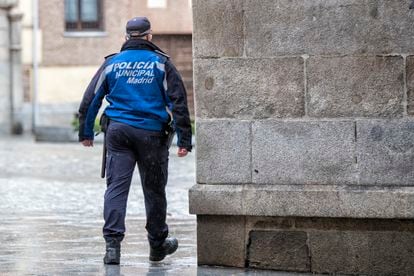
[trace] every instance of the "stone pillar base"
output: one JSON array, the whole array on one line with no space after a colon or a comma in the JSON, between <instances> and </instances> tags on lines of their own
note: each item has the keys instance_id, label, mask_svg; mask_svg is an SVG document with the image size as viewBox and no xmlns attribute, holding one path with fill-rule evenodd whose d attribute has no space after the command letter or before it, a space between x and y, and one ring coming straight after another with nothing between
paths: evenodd
<instances>
[{"instance_id":1,"label":"stone pillar base","mask_svg":"<svg viewBox=\"0 0 414 276\"><path fill-rule=\"evenodd\" d=\"M197 214L198 230L198 264L203 265L215 265L256 268L298 272L354 274L373 275L414 275L414 189L410 187L391 187L385 188L356 186L344 188L320 185L196 185L190 191L190 213Z\"/></svg>"},{"instance_id":2,"label":"stone pillar base","mask_svg":"<svg viewBox=\"0 0 414 276\"><path fill-rule=\"evenodd\" d=\"M412 275L414 268L414 220L373 219L317 218L267 217L245 216L227 216L199 215L197 219L198 225L198 265L217 265L254 268L298 272L355 274L374 275Z\"/></svg>"},{"instance_id":3,"label":"stone pillar base","mask_svg":"<svg viewBox=\"0 0 414 276\"><path fill-rule=\"evenodd\" d=\"M246 255L245 248L246 250L245 225L245 218L241 216L205 216L201 215L197 217L197 239L198 265L214 265L238 267L245 267Z\"/></svg>"}]
</instances>

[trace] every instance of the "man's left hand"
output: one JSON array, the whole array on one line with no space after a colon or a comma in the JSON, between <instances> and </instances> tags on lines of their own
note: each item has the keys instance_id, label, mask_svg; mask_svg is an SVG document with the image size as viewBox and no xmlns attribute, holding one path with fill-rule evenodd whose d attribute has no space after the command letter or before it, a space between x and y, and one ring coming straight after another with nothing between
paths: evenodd
<instances>
[{"instance_id":1,"label":"man's left hand","mask_svg":"<svg viewBox=\"0 0 414 276\"><path fill-rule=\"evenodd\" d=\"M177 153L178 157L185 157L188 153L187 149L183 148L178 148L178 152Z\"/></svg>"}]
</instances>

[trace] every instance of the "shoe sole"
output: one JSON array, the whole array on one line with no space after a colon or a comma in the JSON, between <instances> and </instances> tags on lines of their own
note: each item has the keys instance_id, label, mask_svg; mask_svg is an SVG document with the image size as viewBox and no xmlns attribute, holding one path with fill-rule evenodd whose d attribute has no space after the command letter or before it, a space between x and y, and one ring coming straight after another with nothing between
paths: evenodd
<instances>
[{"instance_id":1,"label":"shoe sole","mask_svg":"<svg viewBox=\"0 0 414 276\"><path fill-rule=\"evenodd\" d=\"M175 253L178 248L178 242L175 247L165 255L162 257L151 257L150 255L149 260L152 262L159 262L165 259L165 257L174 253Z\"/></svg>"},{"instance_id":2,"label":"shoe sole","mask_svg":"<svg viewBox=\"0 0 414 276\"><path fill-rule=\"evenodd\" d=\"M103 261L105 265L119 265L120 263L121 262L111 261L105 261L105 258Z\"/></svg>"},{"instance_id":3,"label":"shoe sole","mask_svg":"<svg viewBox=\"0 0 414 276\"><path fill-rule=\"evenodd\" d=\"M115 262L111 262L107 263L104 262L105 265L119 265L119 263Z\"/></svg>"}]
</instances>

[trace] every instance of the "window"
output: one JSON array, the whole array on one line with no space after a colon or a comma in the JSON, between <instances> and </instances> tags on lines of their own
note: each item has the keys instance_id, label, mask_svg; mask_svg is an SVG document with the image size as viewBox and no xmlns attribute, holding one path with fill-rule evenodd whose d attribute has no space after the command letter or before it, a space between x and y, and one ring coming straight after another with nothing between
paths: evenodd
<instances>
[{"instance_id":1,"label":"window","mask_svg":"<svg viewBox=\"0 0 414 276\"><path fill-rule=\"evenodd\" d=\"M167 6L167 0L147 0L147 7L150 8L166 8Z\"/></svg>"},{"instance_id":2,"label":"window","mask_svg":"<svg viewBox=\"0 0 414 276\"><path fill-rule=\"evenodd\" d=\"M91 31L102 30L103 26L102 21L102 0L65 0L65 23L66 31Z\"/></svg>"}]
</instances>

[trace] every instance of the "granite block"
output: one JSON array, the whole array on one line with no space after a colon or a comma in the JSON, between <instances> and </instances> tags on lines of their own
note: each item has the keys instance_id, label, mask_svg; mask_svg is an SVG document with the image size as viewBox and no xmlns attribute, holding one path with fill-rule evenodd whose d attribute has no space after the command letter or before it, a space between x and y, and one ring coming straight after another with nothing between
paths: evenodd
<instances>
[{"instance_id":1,"label":"granite block","mask_svg":"<svg viewBox=\"0 0 414 276\"><path fill-rule=\"evenodd\" d=\"M389 56L391 57L337 57L309 58L307 67L308 87L308 94L307 103L309 116L316 117L328 117L332 118L343 117L378 117L389 118L402 117L404 110L402 102L404 97L404 62L402 57Z\"/></svg>"},{"instance_id":2,"label":"granite block","mask_svg":"<svg viewBox=\"0 0 414 276\"><path fill-rule=\"evenodd\" d=\"M196 129L197 134L196 138L197 150L196 173L197 183L212 183L216 184L223 183L231 183L238 184L251 182L251 163L250 140L250 129L251 123L248 121L231 121L221 120L213 121L197 120Z\"/></svg>"},{"instance_id":3,"label":"granite block","mask_svg":"<svg viewBox=\"0 0 414 276\"><path fill-rule=\"evenodd\" d=\"M258 185L251 184L239 185L208 185L204 184L192 187L190 194L190 210L191 214L210 215L235 215L277 217L312 217L335 218L396 219L414 219L414 187L407 187L389 186L389 187L346 185L333 186L329 185L277 185L273 184L269 185L262 184Z\"/></svg>"},{"instance_id":4,"label":"granite block","mask_svg":"<svg viewBox=\"0 0 414 276\"><path fill-rule=\"evenodd\" d=\"M370 185L405 185L414 186L414 120L364 120L357 122L357 149L359 173L359 183Z\"/></svg>"},{"instance_id":5,"label":"granite block","mask_svg":"<svg viewBox=\"0 0 414 276\"><path fill-rule=\"evenodd\" d=\"M196 59L194 63L197 117L204 118L225 118L248 119L277 118L288 117L302 117L304 113L304 67L302 58L284 58L282 59Z\"/></svg>"},{"instance_id":6,"label":"granite block","mask_svg":"<svg viewBox=\"0 0 414 276\"><path fill-rule=\"evenodd\" d=\"M255 0L245 0L245 19L246 55L254 57L263 57L307 54L312 55L333 55L414 53L414 28L410 28L414 23L414 18L408 8L411 1L403 0L314 0L310 1L296 0L264 0L259 3Z\"/></svg>"},{"instance_id":7,"label":"granite block","mask_svg":"<svg viewBox=\"0 0 414 276\"><path fill-rule=\"evenodd\" d=\"M286 271L305 272L310 272L310 261L309 252L307 244L307 233L302 231L262 231L254 230L250 232L248 249L248 259L247 259L249 267L264 269L270 269Z\"/></svg>"},{"instance_id":8,"label":"granite block","mask_svg":"<svg viewBox=\"0 0 414 276\"><path fill-rule=\"evenodd\" d=\"M197 241L198 263L200 265L218 265L240 267L245 267L245 221L244 217L232 216L197 216Z\"/></svg>"},{"instance_id":9,"label":"granite block","mask_svg":"<svg viewBox=\"0 0 414 276\"><path fill-rule=\"evenodd\" d=\"M216 0L209 1L197 0L193 0L193 7L194 29L193 37L194 41L194 57L227 57L242 56L244 49L243 20L243 14L242 1L238 0L228 0L224 1Z\"/></svg>"},{"instance_id":10,"label":"granite block","mask_svg":"<svg viewBox=\"0 0 414 276\"><path fill-rule=\"evenodd\" d=\"M328 184L332 185L339 184L356 184L356 169L354 152L355 142L355 132L354 123L338 121L334 122L322 121L318 122L272 121L255 121L253 125L252 160L253 170L253 183L260 184Z\"/></svg>"},{"instance_id":11,"label":"granite block","mask_svg":"<svg viewBox=\"0 0 414 276\"><path fill-rule=\"evenodd\" d=\"M312 271L318 273L340 273L364 275L411 275L414 270L414 255L413 251L414 243L414 232L378 231L309 231L309 243L312 260Z\"/></svg>"}]
</instances>

